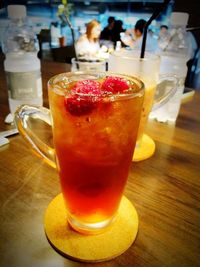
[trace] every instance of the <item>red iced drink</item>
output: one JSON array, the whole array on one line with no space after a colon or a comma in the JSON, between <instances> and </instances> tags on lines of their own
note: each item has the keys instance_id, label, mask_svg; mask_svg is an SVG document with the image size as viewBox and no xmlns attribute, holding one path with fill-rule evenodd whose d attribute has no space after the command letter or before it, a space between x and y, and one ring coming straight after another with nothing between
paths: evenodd
<instances>
[{"instance_id":1,"label":"red iced drink","mask_svg":"<svg viewBox=\"0 0 200 267\"><path fill-rule=\"evenodd\" d=\"M57 159L57 164L60 177L62 191L68 213L68 220L72 226L80 231L96 229L104 227L111 222L117 211L127 179L129 170L136 141L143 97L142 83L137 79L127 76L106 76L106 74L98 75L85 75L77 74L73 79L68 77L70 74L62 74L65 79L53 78L49 84L49 98L52 117L54 146L56 151Z\"/></svg>"}]
</instances>

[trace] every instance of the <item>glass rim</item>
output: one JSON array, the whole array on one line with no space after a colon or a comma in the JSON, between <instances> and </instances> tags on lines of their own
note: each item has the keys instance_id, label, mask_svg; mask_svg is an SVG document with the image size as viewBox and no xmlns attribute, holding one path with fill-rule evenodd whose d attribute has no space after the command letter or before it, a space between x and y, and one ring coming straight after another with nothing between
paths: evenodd
<instances>
[{"instance_id":1,"label":"glass rim","mask_svg":"<svg viewBox=\"0 0 200 267\"><path fill-rule=\"evenodd\" d=\"M93 60L90 61L88 58L88 62L86 59L86 61L82 61L81 59L72 58L71 61L71 63L79 64L83 65L81 64L89 64L87 63L91 64L95 64L96 65L97 64L102 65L106 64L106 60L101 60L95 61L96 60L91 61Z\"/></svg>"},{"instance_id":2,"label":"glass rim","mask_svg":"<svg viewBox=\"0 0 200 267\"><path fill-rule=\"evenodd\" d=\"M132 60L148 61L155 60L160 61L160 55L154 53L149 51L146 51L145 54L146 56L144 58L140 58L140 50L125 50L115 51L117 50L110 52L110 56L114 56L120 58ZM130 55L126 55L122 54L125 52L126 53L130 53ZM131 54L132 52L132 56Z\"/></svg>"},{"instance_id":3,"label":"glass rim","mask_svg":"<svg viewBox=\"0 0 200 267\"><path fill-rule=\"evenodd\" d=\"M63 87L57 84L58 82L63 80L63 77L68 78L68 83L78 81L84 79L78 79L70 80L70 76L71 77L89 76L84 78L87 79L91 79L95 80L101 78L103 78L109 76L121 77L122 78L133 81L136 86L137 86L137 90L127 93L112 93L104 95L101 96L107 98L115 96L115 97L119 98L124 97L129 98L134 96L143 95L144 93L145 86L143 81L138 78L134 76L106 71L106 72L86 71L75 71L73 72L66 72L54 75L54 76L49 79L47 85L48 85L48 89L53 90L56 86L56 89L63 91L65 90ZM93 77L94 78L89 78L89 77ZM83 95L85 94L80 94Z\"/></svg>"}]
</instances>

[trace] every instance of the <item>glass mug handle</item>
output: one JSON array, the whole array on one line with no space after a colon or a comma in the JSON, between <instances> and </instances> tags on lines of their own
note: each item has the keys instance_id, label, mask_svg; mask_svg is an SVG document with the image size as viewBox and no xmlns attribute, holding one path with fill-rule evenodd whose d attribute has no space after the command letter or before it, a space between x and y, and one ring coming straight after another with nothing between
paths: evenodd
<instances>
[{"instance_id":1,"label":"glass mug handle","mask_svg":"<svg viewBox=\"0 0 200 267\"><path fill-rule=\"evenodd\" d=\"M16 110L14 119L15 121L16 126L18 129L20 133L28 143L36 154L43 159L47 163L54 168L56 168L55 151L54 149L46 144L32 131L28 125L28 120L31 118L35 120L40 120L47 123L47 124L51 126L51 123L50 110L46 108L42 107L38 107L26 105L22 105Z\"/></svg>"},{"instance_id":2,"label":"glass mug handle","mask_svg":"<svg viewBox=\"0 0 200 267\"><path fill-rule=\"evenodd\" d=\"M174 75L166 74L168 75L160 75L159 77L159 81L156 88L154 96L154 100L152 110L153 111L164 105L166 103L173 97L176 92L178 88L178 78ZM165 86L164 84L165 82Z\"/></svg>"}]
</instances>

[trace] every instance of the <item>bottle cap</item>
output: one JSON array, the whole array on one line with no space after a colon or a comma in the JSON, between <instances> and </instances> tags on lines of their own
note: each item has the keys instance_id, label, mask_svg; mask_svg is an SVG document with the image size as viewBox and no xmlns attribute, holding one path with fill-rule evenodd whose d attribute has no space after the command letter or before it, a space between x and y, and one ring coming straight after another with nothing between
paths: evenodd
<instances>
[{"instance_id":1,"label":"bottle cap","mask_svg":"<svg viewBox=\"0 0 200 267\"><path fill-rule=\"evenodd\" d=\"M7 9L8 13L8 17L11 18L16 19L25 18L26 16L26 6L22 5L8 5Z\"/></svg>"},{"instance_id":2,"label":"bottle cap","mask_svg":"<svg viewBox=\"0 0 200 267\"><path fill-rule=\"evenodd\" d=\"M189 16L189 14L188 13L180 12L173 12L172 11L170 20L171 24L175 25L179 25L186 26L188 22Z\"/></svg>"}]
</instances>

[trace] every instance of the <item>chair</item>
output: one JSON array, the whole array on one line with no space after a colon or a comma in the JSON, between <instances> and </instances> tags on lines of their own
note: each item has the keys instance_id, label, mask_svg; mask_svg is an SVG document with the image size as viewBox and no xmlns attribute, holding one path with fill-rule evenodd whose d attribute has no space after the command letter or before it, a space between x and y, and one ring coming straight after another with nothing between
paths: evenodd
<instances>
[{"instance_id":1,"label":"chair","mask_svg":"<svg viewBox=\"0 0 200 267\"><path fill-rule=\"evenodd\" d=\"M75 49L73 45L69 45L71 46L67 46L56 48L51 48L52 56L54 61L58 62L62 62L71 64L71 59L75 57Z\"/></svg>"},{"instance_id":2,"label":"chair","mask_svg":"<svg viewBox=\"0 0 200 267\"><path fill-rule=\"evenodd\" d=\"M42 29L38 35L37 33L37 36L39 44L39 48L38 57L41 59L43 59L44 55L43 54L43 46L42 48L43 43L47 43L49 44L49 48L51 48L51 34L50 29Z\"/></svg>"}]
</instances>

